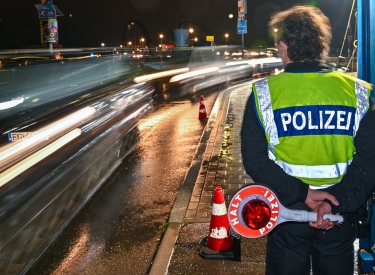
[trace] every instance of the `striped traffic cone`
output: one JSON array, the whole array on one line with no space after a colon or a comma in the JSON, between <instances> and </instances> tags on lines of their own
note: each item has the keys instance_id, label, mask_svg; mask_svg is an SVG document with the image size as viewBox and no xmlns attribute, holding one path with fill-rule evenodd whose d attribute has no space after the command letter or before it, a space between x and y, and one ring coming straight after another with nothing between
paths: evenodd
<instances>
[{"instance_id":1,"label":"striped traffic cone","mask_svg":"<svg viewBox=\"0 0 375 275\"><path fill-rule=\"evenodd\" d=\"M230 227L225 204L223 192L222 188L219 186L217 186L214 192L213 205L211 218L209 230L209 236L205 238L201 241L200 248L200 254L203 258L208 259L225 259L232 260L239 259L240 252L240 248L238 240L233 241L230 232Z\"/></svg>"},{"instance_id":2,"label":"striped traffic cone","mask_svg":"<svg viewBox=\"0 0 375 275\"><path fill-rule=\"evenodd\" d=\"M207 246L209 248L216 251L222 251L230 249L232 246L232 239L229 231L230 227L227 215L227 212L224 199L223 191L221 187L217 186L214 192L213 205L211 218L210 225L210 232L208 237Z\"/></svg>"},{"instance_id":3,"label":"striped traffic cone","mask_svg":"<svg viewBox=\"0 0 375 275\"><path fill-rule=\"evenodd\" d=\"M199 115L199 119L203 119L207 118L207 114L205 104L203 95L200 95L200 102Z\"/></svg>"}]
</instances>

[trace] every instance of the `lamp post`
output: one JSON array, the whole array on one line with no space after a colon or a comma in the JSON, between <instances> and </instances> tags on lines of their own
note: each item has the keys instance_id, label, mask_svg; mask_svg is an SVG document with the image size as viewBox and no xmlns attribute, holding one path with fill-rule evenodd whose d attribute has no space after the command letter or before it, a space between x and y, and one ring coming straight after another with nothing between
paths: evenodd
<instances>
[{"instance_id":1,"label":"lamp post","mask_svg":"<svg viewBox=\"0 0 375 275\"><path fill-rule=\"evenodd\" d=\"M228 20L228 29L231 30L231 19L234 17L233 14L229 14L228 16L230 20Z\"/></svg>"},{"instance_id":2,"label":"lamp post","mask_svg":"<svg viewBox=\"0 0 375 275\"><path fill-rule=\"evenodd\" d=\"M161 43L160 46L162 52L162 42L163 34L160 34L159 36L161 40ZM162 53L160 53L160 64L162 70Z\"/></svg>"},{"instance_id":3,"label":"lamp post","mask_svg":"<svg viewBox=\"0 0 375 275\"><path fill-rule=\"evenodd\" d=\"M228 16L230 20L228 22L229 24L228 27L230 31L232 29L231 25L232 27L231 19L235 16L233 14L229 14ZM226 39L226 43L228 43L228 39L229 35L227 32L225 35Z\"/></svg>"},{"instance_id":4,"label":"lamp post","mask_svg":"<svg viewBox=\"0 0 375 275\"><path fill-rule=\"evenodd\" d=\"M143 38L141 38L140 42L141 40L141 46L143 49L143 42L146 40Z\"/></svg>"},{"instance_id":5,"label":"lamp post","mask_svg":"<svg viewBox=\"0 0 375 275\"><path fill-rule=\"evenodd\" d=\"M192 42L191 43L192 38L191 40L190 36L194 31L193 27L192 29L191 27L189 30L190 35L189 36L189 46L191 46Z\"/></svg>"},{"instance_id":6,"label":"lamp post","mask_svg":"<svg viewBox=\"0 0 375 275\"><path fill-rule=\"evenodd\" d=\"M133 43L129 41L128 44L129 49L130 48L132 44Z\"/></svg>"},{"instance_id":7,"label":"lamp post","mask_svg":"<svg viewBox=\"0 0 375 275\"><path fill-rule=\"evenodd\" d=\"M160 44L162 45L163 34L160 34L159 36L161 40L161 43Z\"/></svg>"}]
</instances>

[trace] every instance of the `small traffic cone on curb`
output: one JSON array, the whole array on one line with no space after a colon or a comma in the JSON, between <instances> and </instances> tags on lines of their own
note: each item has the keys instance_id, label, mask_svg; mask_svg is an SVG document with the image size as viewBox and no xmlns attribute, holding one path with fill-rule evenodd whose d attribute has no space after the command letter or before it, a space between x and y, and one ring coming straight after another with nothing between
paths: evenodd
<instances>
[{"instance_id":1,"label":"small traffic cone on curb","mask_svg":"<svg viewBox=\"0 0 375 275\"><path fill-rule=\"evenodd\" d=\"M208 259L221 259L238 260L239 256L239 245L238 241L233 241L232 237L230 233L230 227L226 209L223 191L220 186L216 186L214 193L212 213L211 218L209 230L210 230L208 237L203 239L201 243L200 254L203 258Z\"/></svg>"},{"instance_id":2,"label":"small traffic cone on curb","mask_svg":"<svg viewBox=\"0 0 375 275\"><path fill-rule=\"evenodd\" d=\"M205 105L204 100L204 99L203 95L200 95L200 102L199 115L199 119L203 119L207 118L207 114Z\"/></svg>"}]
</instances>

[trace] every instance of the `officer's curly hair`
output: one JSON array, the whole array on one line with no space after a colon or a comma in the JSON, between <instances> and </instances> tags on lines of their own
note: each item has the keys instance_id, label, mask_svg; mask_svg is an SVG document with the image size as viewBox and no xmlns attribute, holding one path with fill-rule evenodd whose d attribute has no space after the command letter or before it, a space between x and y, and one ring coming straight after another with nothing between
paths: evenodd
<instances>
[{"instance_id":1,"label":"officer's curly hair","mask_svg":"<svg viewBox=\"0 0 375 275\"><path fill-rule=\"evenodd\" d=\"M282 41L288 46L287 54L291 61L296 62L322 60L328 55L332 34L331 33L331 26L328 18L318 8L310 6L295 6L287 10L272 15L269 24L270 31L274 32L277 28L275 43Z\"/></svg>"}]
</instances>

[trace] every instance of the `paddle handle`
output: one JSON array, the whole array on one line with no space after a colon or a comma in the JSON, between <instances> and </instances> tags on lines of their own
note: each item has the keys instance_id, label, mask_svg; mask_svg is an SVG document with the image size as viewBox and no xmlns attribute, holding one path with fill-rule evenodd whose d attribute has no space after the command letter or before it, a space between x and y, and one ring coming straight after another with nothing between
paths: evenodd
<instances>
[{"instance_id":1,"label":"paddle handle","mask_svg":"<svg viewBox=\"0 0 375 275\"><path fill-rule=\"evenodd\" d=\"M313 212L310 212L302 210L293 210L285 208L281 211L281 218L284 220L279 222L283 222L289 221L304 222L316 222L317 220L317 213ZM344 221L343 217L339 215L327 214L323 215L323 219L329 219L333 222L338 222L340 223Z\"/></svg>"}]
</instances>

